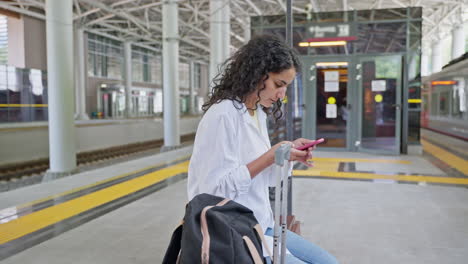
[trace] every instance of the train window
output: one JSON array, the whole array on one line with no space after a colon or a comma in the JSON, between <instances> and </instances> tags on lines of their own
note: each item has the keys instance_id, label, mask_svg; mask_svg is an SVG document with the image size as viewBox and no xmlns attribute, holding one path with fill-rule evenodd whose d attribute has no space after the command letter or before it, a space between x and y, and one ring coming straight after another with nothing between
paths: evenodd
<instances>
[{"instance_id":1,"label":"train window","mask_svg":"<svg viewBox=\"0 0 468 264\"><path fill-rule=\"evenodd\" d=\"M433 92L431 99L431 112L430 110L431 115L435 115L434 116L438 115L438 94L434 93Z\"/></svg>"},{"instance_id":2,"label":"train window","mask_svg":"<svg viewBox=\"0 0 468 264\"><path fill-rule=\"evenodd\" d=\"M428 95L423 95L422 98L422 109L427 112L429 110L428 107L428 97L429 99Z\"/></svg>"},{"instance_id":3,"label":"train window","mask_svg":"<svg viewBox=\"0 0 468 264\"><path fill-rule=\"evenodd\" d=\"M439 96L439 115L443 116L447 116L449 113L449 107L448 107L450 104L449 99L450 101L450 94L447 90L447 92L441 92Z\"/></svg>"},{"instance_id":4,"label":"train window","mask_svg":"<svg viewBox=\"0 0 468 264\"><path fill-rule=\"evenodd\" d=\"M454 89L452 93L453 97L452 103L451 106L451 113L452 117L461 117L460 106L460 98L457 90Z\"/></svg>"}]
</instances>

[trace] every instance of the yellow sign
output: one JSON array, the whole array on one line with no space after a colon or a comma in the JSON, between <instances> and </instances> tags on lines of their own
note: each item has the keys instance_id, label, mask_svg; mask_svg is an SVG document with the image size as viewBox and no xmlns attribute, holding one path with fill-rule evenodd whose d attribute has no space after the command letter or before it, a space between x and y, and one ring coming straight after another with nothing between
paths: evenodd
<instances>
[{"instance_id":1,"label":"yellow sign","mask_svg":"<svg viewBox=\"0 0 468 264\"><path fill-rule=\"evenodd\" d=\"M422 101L422 99L408 99L408 103L421 103Z\"/></svg>"},{"instance_id":2,"label":"yellow sign","mask_svg":"<svg viewBox=\"0 0 468 264\"><path fill-rule=\"evenodd\" d=\"M382 102L383 98L384 97L380 94L376 94L378 95L375 95L375 102L379 103Z\"/></svg>"},{"instance_id":3,"label":"yellow sign","mask_svg":"<svg viewBox=\"0 0 468 264\"><path fill-rule=\"evenodd\" d=\"M333 97L329 97L328 100L328 104L335 104L336 103L336 99Z\"/></svg>"}]
</instances>

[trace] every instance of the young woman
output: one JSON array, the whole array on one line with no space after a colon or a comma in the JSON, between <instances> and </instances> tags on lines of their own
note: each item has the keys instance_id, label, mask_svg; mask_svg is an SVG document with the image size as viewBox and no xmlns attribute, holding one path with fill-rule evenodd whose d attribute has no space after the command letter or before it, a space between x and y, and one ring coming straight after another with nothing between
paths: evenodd
<instances>
[{"instance_id":1,"label":"young woman","mask_svg":"<svg viewBox=\"0 0 468 264\"><path fill-rule=\"evenodd\" d=\"M259 36L251 40L224 63L224 72L215 78L213 91L209 100L203 107L205 113L198 127L188 173L188 195L190 200L201 192L231 199L251 209L267 236L273 236L274 219L269 200L268 186L275 186L275 175L271 172L274 161L274 152L284 141L271 147L267 129L267 114L271 114L278 120L282 116L281 101L285 96L288 85L293 81L300 66L300 62L295 52L274 36ZM287 254L287 263L309 263L332 264L337 263L336 259L327 252L294 233L287 231L287 248L293 255ZM290 161L298 161L310 166L307 160L311 158L312 148L301 151L291 148ZM312 140L299 138L292 142L294 148L308 143Z\"/></svg>"}]
</instances>

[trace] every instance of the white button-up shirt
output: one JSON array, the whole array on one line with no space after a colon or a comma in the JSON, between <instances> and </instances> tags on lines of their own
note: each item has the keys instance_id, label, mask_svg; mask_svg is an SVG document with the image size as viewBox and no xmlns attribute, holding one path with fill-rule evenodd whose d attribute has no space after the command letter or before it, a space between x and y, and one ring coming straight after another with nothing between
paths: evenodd
<instances>
[{"instance_id":1,"label":"white button-up shirt","mask_svg":"<svg viewBox=\"0 0 468 264\"><path fill-rule=\"evenodd\" d=\"M266 113L259 107L257 112L260 126L259 130L247 110L245 105L231 100L224 100L219 103L212 105L203 117L198 126L188 172L188 196L190 200L195 196L201 193L206 193L231 199L251 209L264 232L268 227L273 228L274 220L270 204L268 187L276 185L275 176L273 172L273 166L266 168L252 179L246 165L263 154L271 148L266 123Z\"/></svg>"}]
</instances>

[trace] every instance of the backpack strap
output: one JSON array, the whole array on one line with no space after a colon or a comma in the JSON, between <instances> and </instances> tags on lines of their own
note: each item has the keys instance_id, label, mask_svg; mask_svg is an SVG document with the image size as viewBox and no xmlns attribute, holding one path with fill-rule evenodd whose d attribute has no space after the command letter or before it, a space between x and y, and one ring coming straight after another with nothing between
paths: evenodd
<instances>
[{"instance_id":1,"label":"backpack strap","mask_svg":"<svg viewBox=\"0 0 468 264\"><path fill-rule=\"evenodd\" d=\"M243 236L243 239L247 246L252 257L254 261L254 264L263 264L262 258L260 256L258 251L252 241L248 236Z\"/></svg>"},{"instance_id":2,"label":"backpack strap","mask_svg":"<svg viewBox=\"0 0 468 264\"><path fill-rule=\"evenodd\" d=\"M266 241L265 237L263 233L263 231L260 225L258 224L257 223L254 227L254 229L257 233L261 240L263 245L267 252L271 260L273 260L272 254L268 244Z\"/></svg>"},{"instance_id":3,"label":"backpack strap","mask_svg":"<svg viewBox=\"0 0 468 264\"><path fill-rule=\"evenodd\" d=\"M172 235L171 240L170 242L162 263L165 264L169 264L178 263L178 260L181 248L181 241L182 237L183 225L183 220L180 225L176 228Z\"/></svg>"},{"instance_id":4,"label":"backpack strap","mask_svg":"<svg viewBox=\"0 0 468 264\"><path fill-rule=\"evenodd\" d=\"M208 210L214 207L219 206L223 206L231 200L227 198L225 198L215 205L213 206L208 206L204 207L201 213L200 219L201 231L203 239L202 238L201 257L201 262L204 264L208 264L209 262L210 239L210 238L207 221L206 216Z\"/></svg>"}]
</instances>

